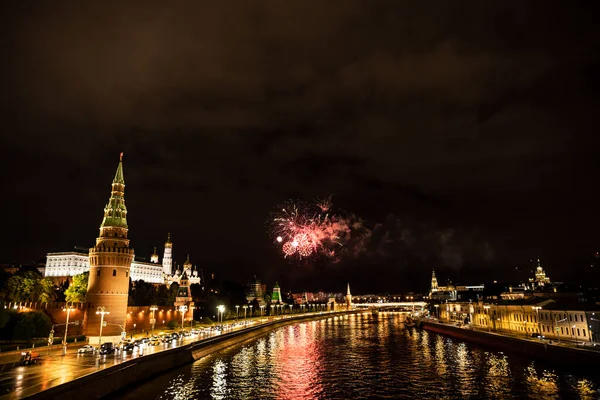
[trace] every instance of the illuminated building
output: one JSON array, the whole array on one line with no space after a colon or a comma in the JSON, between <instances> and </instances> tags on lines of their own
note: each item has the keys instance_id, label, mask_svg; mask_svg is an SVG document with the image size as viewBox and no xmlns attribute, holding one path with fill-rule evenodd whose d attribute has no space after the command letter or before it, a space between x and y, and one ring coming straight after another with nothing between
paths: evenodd
<instances>
[{"instance_id":1,"label":"illuminated building","mask_svg":"<svg viewBox=\"0 0 600 400\"><path fill-rule=\"evenodd\" d=\"M163 271L166 276L170 276L173 275L172 270L172 245L170 233L168 233L167 241L165 242L164 247L164 252L162 266L163 264Z\"/></svg>"},{"instance_id":2,"label":"illuminated building","mask_svg":"<svg viewBox=\"0 0 600 400\"><path fill-rule=\"evenodd\" d=\"M352 307L352 296L350 290L350 286L348 282L347 287L347 292L345 297L347 309L351 309Z\"/></svg>"},{"instance_id":3,"label":"illuminated building","mask_svg":"<svg viewBox=\"0 0 600 400\"><path fill-rule=\"evenodd\" d=\"M546 285L551 283L550 278L546 276L545 272L542 267L540 259L538 257L537 262L537 267L535 273L535 277L533 278L529 278L529 281L531 284L533 290L536 286L538 287L542 287Z\"/></svg>"},{"instance_id":4,"label":"illuminated building","mask_svg":"<svg viewBox=\"0 0 600 400\"><path fill-rule=\"evenodd\" d=\"M282 299L281 294L280 287L277 282L276 282L273 288L273 292L271 298L271 303L278 303L276 304L282 303Z\"/></svg>"},{"instance_id":5,"label":"illuminated building","mask_svg":"<svg viewBox=\"0 0 600 400\"><path fill-rule=\"evenodd\" d=\"M156 247L154 247L154 250L152 255L151 256L151 263L154 264L158 264L159 260L159 257L156 250Z\"/></svg>"},{"instance_id":6,"label":"illuminated building","mask_svg":"<svg viewBox=\"0 0 600 400\"><path fill-rule=\"evenodd\" d=\"M188 306L188 308L194 304L191 292L190 285L186 272L184 271L181 277L180 282L180 286L176 298L174 305L177 306Z\"/></svg>"},{"instance_id":7,"label":"illuminated building","mask_svg":"<svg viewBox=\"0 0 600 400\"><path fill-rule=\"evenodd\" d=\"M124 190L125 186L123 174L122 153L113 182L110 199L104 210L104 215L96 245L89 250L90 273L86 297L87 307L84 325L84 334L89 337L90 343L97 343L100 329L101 317L96 311L101 307L110 313L102 314L106 325L103 329L103 337L105 341L118 342L124 329L127 312L130 267L134 257L134 250L129 247L127 216L127 211L124 198Z\"/></svg>"},{"instance_id":8,"label":"illuminated building","mask_svg":"<svg viewBox=\"0 0 600 400\"><path fill-rule=\"evenodd\" d=\"M48 253L46 257L46 267L44 276L54 278L62 278L71 277L85 272L89 272L90 266L89 251L84 252L76 247L73 251L67 252ZM158 284L164 283L163 271L161 266L153 262L150 263L134 259L131 264L130 278L134 281L142 280L146 282Z\"/></svg>"},{"instance_id":9,"label":"illuminated building","mask_svg":"<svg viewBox=\"0 0 600 400\"><path fill-rule=\"evenodd\" d=\"M181 280L184 274L189 284L202 284L202 279L201 274L199 275L197 267L193 266L190 260L189 253L187 258L183 265L182 269L176 268L174 275L164 275L164 284L170 285L173 283L181 284Z\"/></svg>"},{"instance_id":10,"label":"illuminated building","mask_svg":"<svg viewBox=\"0 0 600 400\"><path fill-rule=\"evenodd\" d=\"M430 299L432 296L432 294L438 292L438 284L437 279L435 275L435 271L433 269L432 271L431 287L430 294Z\"/></svg>"},{"instance_id":11,"label":"illuminated building","mask_svg":"<svg viewBox=\"0 0 600 400\"><path fill-rule=\"evenodd\" d=\"M454 301L469 297L473 297L479 298L480 296L479 292L483 292L484 288L484 284L476 285L455 285L450 282L445 286L439 286L435 275L435 271L432 272L431 286L429 298L433 300L444 301Z\"/></svg>"},{"instance_id":12,"label":"illuminated building","mask_svg":"<svg viewBox=\"0 0 600 400\"><path fill-rule=\"evenodd\" d=\"M255 275L253 282L247 283L245 293L247 302L251 302L255 300L260 304L264 303L264 295L266 291L266 285L261 283L261 282Z\"/></svg>"},{"instance_id":13,"label":"illuminated building","mask_svg":"<svg viewBox=\"0 0 600 400\"><path fill-rule=\"evenodd\" d=\"M531 338L533 334L542 334L546 339L585 342L591 342L595 340L595 334L592 323L594 314L600 315L600 311L597 306L580 304L572 302L563 302L541 297L532 297L527 299L509 300L502 300L494 302L449 302L440 306L440 319L447 321L466 322L470 320L473 327L500 333L519 334Z\"/></svg>"}]
</instances>

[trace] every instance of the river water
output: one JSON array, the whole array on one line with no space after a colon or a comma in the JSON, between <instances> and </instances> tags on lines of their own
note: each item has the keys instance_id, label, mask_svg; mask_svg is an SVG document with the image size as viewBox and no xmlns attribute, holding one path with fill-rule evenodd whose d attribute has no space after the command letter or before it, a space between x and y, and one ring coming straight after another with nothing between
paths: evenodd
<instances>
[{"instance_id":1,"label":"river water","mask_svg":"<svg viewBox=\"0 0 600 400\"><path fill-rule=\"evenodd\" d=\"M528 360L519 356L477 346L437 334L404 326L402 313L384 312L377 315L367 313L333 317L327 319L296 324L277 329L265 335L213 354L163 376L119 394L119 398L130 399L333 399L408 398L431 399L525 399L600 398L600 371L579 371L558 369L554 366Z\"/></svg>"}]
</instances>

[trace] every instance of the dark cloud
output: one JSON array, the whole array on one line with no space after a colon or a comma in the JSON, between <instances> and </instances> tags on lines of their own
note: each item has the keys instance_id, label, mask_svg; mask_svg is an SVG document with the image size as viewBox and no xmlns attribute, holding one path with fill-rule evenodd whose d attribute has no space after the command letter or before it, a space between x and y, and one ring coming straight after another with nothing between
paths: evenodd
<instances>
[{"instance_id":1,"label":"dark cloud","mask_svg":"<svg viewBox=\"0 0 600 400\"><path fill-rule=\"evenodd\" d=\"M518 4L376 2L313 3L277 2L107 4L103 2L5 4L7 77L5 132L0 139L5 192L4 209L14 210L6 222L2 249L7 261L22 261L43 256L45 252L93 242L117 154L125 150L127 193L133 243L143 249L161 243L167 231L173 231L182 254L190 252L207 265L219 265L224 274L241 277L258 272L268 278L286 279L279 271L287 265L275 255L263 230L264 220L273 206L288 198L311 199L333 194L335 202L365 222L360 261L367 266L366 253L377 257L383 275L402 276L404 270L438 264L464 271L471 265L499 269L539 255L550 260L547 267L559 269L581 255L597 250L597 205L592 194L600 168L597 155L598 53L593 51L598 38L594 14L576 4L558 7L541 1ZM352 266L323 279L326 286L358 276ZM316 270L289 276L290 281L309 282ZM387 220L389 214L403 223L398 227Z\"/></svg>"}]
</instances>

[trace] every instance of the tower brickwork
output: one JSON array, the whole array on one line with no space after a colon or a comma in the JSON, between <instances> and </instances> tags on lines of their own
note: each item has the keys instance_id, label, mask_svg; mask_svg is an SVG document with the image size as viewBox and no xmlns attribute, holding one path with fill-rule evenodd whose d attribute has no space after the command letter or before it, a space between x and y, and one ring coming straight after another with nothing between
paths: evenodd
<instances>
[{"instance_id":1,"label":"tower brickwork","mask_svg":"<svg viewBox=\"0 0 600 400\"><path fill-rule=\"evenodd\" d=\"M134 257L134 250L129 247L130 243L128 238L127 211L124 198L124 183L122 159L123 154L121 153L119 164L113 181L111 195L108 203L104 209L104 217L100 227L99 236L96 240L96 245L89 250L90 273L86 298L87 306L86 319L84 327L85 333L90 339L90 343L97 343L100 329L101 315L95 314L100 306L110 313L104 315L105 326L102 331L103 342L119 340L126 320L128 297L130 267Z\"/></svg>"}]
</instances>

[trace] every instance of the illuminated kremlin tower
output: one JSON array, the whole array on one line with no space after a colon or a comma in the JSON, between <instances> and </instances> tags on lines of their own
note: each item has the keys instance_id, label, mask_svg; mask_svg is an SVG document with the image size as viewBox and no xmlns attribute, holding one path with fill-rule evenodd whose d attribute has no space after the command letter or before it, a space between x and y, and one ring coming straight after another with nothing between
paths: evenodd
<instances>
[{"instance_id":1,"label":"illuminated kremlin tower","mask_svg":"<svg viewBox=\"0 0 600 400\"><path fill-rule=\"evenodd\" d=\"M172 249L173 243L172 245L170 233L168 233L168 237L166 242L165 243L164 248L163 263L162 261L163 267L163 273L168 276L170 276L173 274L172 267Z\"/></svg>"},{"instance_id":2,"label":"illuminated kremlin tower","mask_svg":"<svg viewBox=\"0 0 600 400\"><path fill-rule=\"evenodd\" d=\"M104 217L100 227L100 231L95 247L90 248L89 253L90 273L86 298L87 306L86 319L84 327L85 333L89 338L91 344L97 344L99 340L100 323L102 315L106 325L102 328L102 342L119 342L125 324L127 311L130 267L134 256L134 250L129 247L127 217L127 212L124 199L124 182L122 161L123 153L121 153L117 170L112 183L112 189L110 199L104 210ZM100 311L104 312L103 316Z\"/></svg>"}]
</instances>

